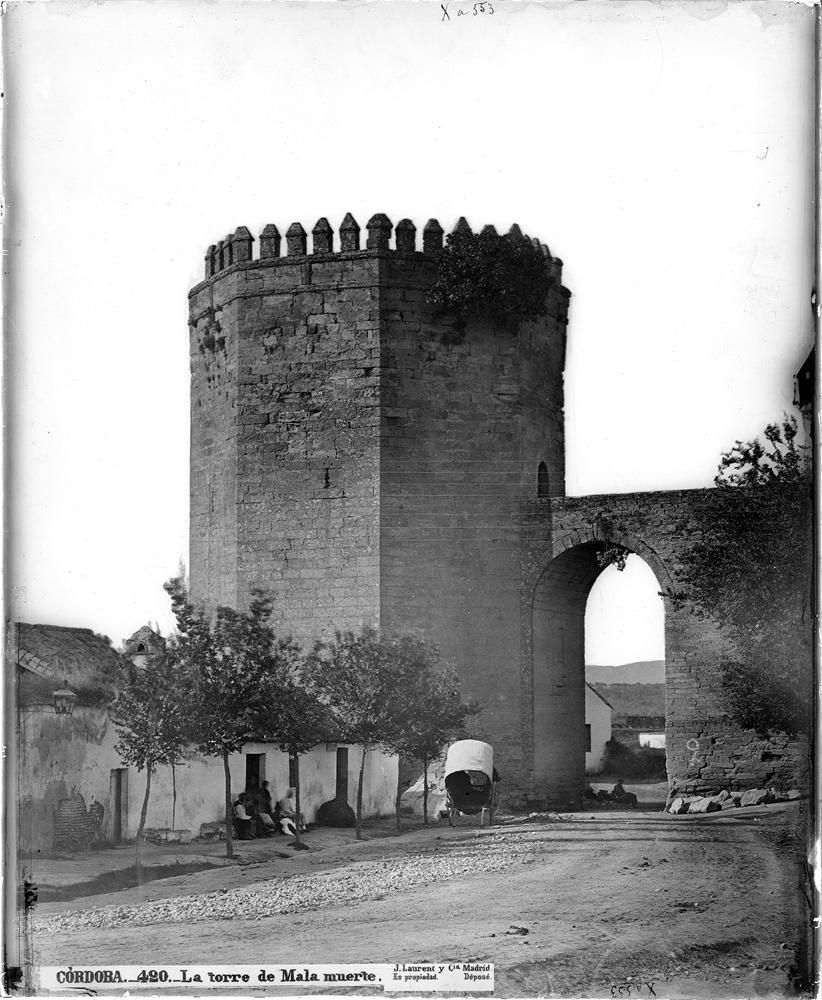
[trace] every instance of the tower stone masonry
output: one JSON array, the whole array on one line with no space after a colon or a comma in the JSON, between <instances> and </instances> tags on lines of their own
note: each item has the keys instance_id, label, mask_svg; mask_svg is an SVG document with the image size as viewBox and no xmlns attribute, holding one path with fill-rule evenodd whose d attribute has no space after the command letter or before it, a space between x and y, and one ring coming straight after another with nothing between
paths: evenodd
<instances>
[{"instance_id":1,"label":"tower stone masonry","mask_svg":"<svg viewBox=\"0 0 822 1000\"><path fill-rule=\"evenodd\" d=\"M282 238L275 224L262 229L256 259L250 230L240 228L207 250L204 280L190 292L191 416L190 582L192 599L206 605L246 606L255 586L273 594L276 627L305 643L368 624L388 633L410 632L435 642L460 674L464 694L481 704L473 734L493 743L509 803L578 804L584 783L584 610L586 597L600 569L594 556L606 541L617 541L646 559L664 588L677 558L676 518L697 517L706 491L565 499L564 479L563 378L570 293L561 284L562 263L541 244L552 278L545 316L513 328L482 320L461 321L428 303L444 235L438 220L429 220L419 237L413 222L374 215L362 230L349 213L335 234L324 217L308 232L295 221ZM703 791L726 784L788 779L802 764L792 748L762 768L760 744L732 729L717 708L717 658L722 636L708 624L697 629L676 608L666 608L668 770L672 789ZM528 240L515 225L507 238Z\"/></svg>"}]
</instances>

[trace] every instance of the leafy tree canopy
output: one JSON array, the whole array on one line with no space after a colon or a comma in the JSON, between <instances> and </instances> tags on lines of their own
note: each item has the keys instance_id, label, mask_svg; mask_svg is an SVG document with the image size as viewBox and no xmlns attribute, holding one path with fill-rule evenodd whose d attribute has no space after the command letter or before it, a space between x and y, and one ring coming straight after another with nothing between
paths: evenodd
<instances>
[{"instance_id":1,"label":"leafy tree canopy","mask_svg":"<svg viewBox=\"0 0 822 1000\"><path fill-rule=\"evenodd\" d=\"M318 642L307 659L303 676L311 691L331 710L339 736L343 741L368 746L384 746L393 732L392 711L394 680L391 658L374 629L364 628L359 635L352 632L335 632L335 640L330 643Z\"/></svg>"},{"instance_id":2,"label":"leafy tree canopy","mask_svg":"<svg viewBox=\"0 0 822 1000\"><path fill-rule=\"evenodd\" d=\"M289 672L278 690L276 704L272 706L268 719L269 727L258 737L261 741L270 743L294 758L295 809L298 817L301 813L300 797L301 793L299 758L319 743L330 738L332 734L329 712L312 691L308 690L300 681L300 668ZM295 845L301 845L299 819L295 824Z\"/></svg>"},{"instance_id":3,"label":"leafy tree canopy","mask_svg":"<svg viewBox=\"0 0 822 1000\"><path fill-rule=\"evenodd\" d=\"M188 706L194 738L200 752L210 755L238 752L245 743L257 739L271 727L271 716L299 663L300 650L292 640L278 637L270 625L271 599L259 590L253 593L248 612L240 612L228 607L218 607L213 615L191 604L180 581L172 580L166 586L177 622L177 632L170 645L171 656L185 669L188 686Z\"/></svg>"},{"instance_id":4,"label":"leafy tree canopy","mask_svg":"<svg viewBox=\"0 0 822 1000\"><path fill-rule=\"evenodd\" d=\"M318 744L332 738L336 729L333 716L312 691L308 690L301 681L299 673L295 673L285 678L278 690L276 703L271 708L268 725L258 738L293 756L298 756L308 752Z\"/></svg>"},{"instance_id":5,"label":"leafy tree canopy","mask_svg":"<svg viewBox=\"0 0 822 1000\"><path fill-rule=\"evenodd\" d=\"M382 644L390 669L390 700L383 727L382 747L390 752L414 758L422 763L424 775L423 816L427 823L428 765L440 753L444 745L461 732L467 716L475 711L462 701L457 675L443 661L437 647L408 635L384 639ZM402 787L398 776L396 807L397 828L400 828L400 810Z\"/></svg>"},{"instance_id":6,"label":"leafy tree canopy","mask_svg":"<svg viewBox=\"0 0 822 1000\"><path fill-rule=\"evenodd\" d=\"M141 848L150 795L152 773L158 765L174 766L183 760L190 731L190 721L185 700L180 697L184 671L164 652L150 656L144 667L130 666L125 685L114 703L115 723L119 735L114 749L125 766L135 766L138 771L146 770L145 789L136 838L136 865L141 865Z\"/></svg>"},{"instance_id":7,"label":"leafy tree canopy","mask_svg":"<svg viewBox=\"0 0 822 1000\"><path fill-rule=\"evenodd\" d=\"M799 431L796 418L786 415L781 422L767 425L764 432L764 442L758 438L751 442L736 441L731 449L723 454L714 484L719 487L780 485L793 484L810 487L811 467L808 447L798 444Z\"/></svg>"},{"instance_id":8,"label":"leafy tree canopy","mask_svg":"<svg viewBox=\"0 0 822 1000\"><path fill-rule=\"evenodd\" d=\"M331 711L341 741L360 744L362 748L357 789L356 834L359 840L362 836L361 825L365 763L368 750L374 746L390 748L396 728L394 719L396 674L391 656L374 629L364 628L359 635L349 631L344 633L336 632L333 643L319 642L306 660L303 677L309 688Z\"/></svg>"},{"instance_id":9,"label":"leafy tree canopy","mask_svg":"<svg viewBox=\"0 0 822 1000\"><path fill-rule=\"evenodd\" d=\"M397 643L404 668L402 672L403 681L398 692L400 710L398 714L395 751L423 762L423 820L428 823L428 767L448 743L461 735L467 717L479 710L462 701L458 677L453 669L443 664L437 650L426 644L409 638Z\"/></svg>"},{"instance_id":10,"label":"leafy tree canopy","mask_svg":"<svg viewBox=\"0 0 822 1000\"><path fill-rule=\"evenodd\" d=\"M179 696L179 673L164 653L149 658L144 668L131 666L124 686L114 704L113 708L118 737L114 749L125 766L134 766L139 771L159 765L172 765L182 761L189 734L188 711Z\"/></svg>"},{"instance_id":11,"label":"leafy tree canopy","mask_svg":"<svg viewBox=\"0 0 822 1000\"><path fill-rule=\"evenodd\" d=\"M468 716L476 711L462 700L459 680L454 670L444 664L438 650L434 646L412 637L401 637L387 643L395 662L397 674L395 701L395 729L391 749L423 761L430 761L437 757L447 743L461 734Z\"/></svg>"},{"instance_id":12,"label":"leafy tree canopy","mask_svg":"<svg viewBox=\"0 0 822 1000\"><path fill-rule=\"evenodd\" d=\"M271 599L261 591L254 591L247 613L219 606L213 615L190 604L182 580L176 579L166 584L177 623L177 634L169 646L170 655L178 666L186 688L184 697L191 724L192 737L201 753L222 758L225 782L225 811L226 855L233 855L231 783L229 755L238 751L248 742L266 738L274 728L274 713L299 664L300 650L291 640L278 638L270 624Z\"/></svg>"}]
</instances>

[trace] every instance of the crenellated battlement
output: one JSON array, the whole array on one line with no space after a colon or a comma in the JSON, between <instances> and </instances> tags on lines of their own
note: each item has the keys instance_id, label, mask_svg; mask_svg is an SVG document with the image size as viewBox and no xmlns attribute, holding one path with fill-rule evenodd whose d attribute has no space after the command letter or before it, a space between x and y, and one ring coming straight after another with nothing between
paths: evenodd
<instances>
[{"instance_id":1,"label":"crenellated battlement","mask_svg":"<svg viewBox=\"0 0 822 1000\"><path fill-rule=\"evenodd\" d=\"M311 254L308 250L308 233L300 222L293 222L285 232L285 252L283 256L283 237L275 224L267 224L259 235L259 250L256 258L253 251L254 237L246 226L242 226L216 243L209 246L205 256L205 280L212 278L234 265L252 262L271 262L297 258L386 251L402 254L420 254L435 257L443 250L445 231L437 219L431 219L424 225L418 247L417 228L411 219L403 218L395 226L383 212L373 215L366 224L365 246L361 248L361 228L350 212L341 221L337 240L327 217L321 217L311 229ZM522 233L518 224L514 223L506 234L506 238L530 243L541 252L549 263L552 277L560 284L562 279L562 260L552 256L547 245ZM469 234L473 232L465 217L460 217L452 232ZM497 236L496 229L488 224L481 232Z\"/></svg>"}]
</instances>

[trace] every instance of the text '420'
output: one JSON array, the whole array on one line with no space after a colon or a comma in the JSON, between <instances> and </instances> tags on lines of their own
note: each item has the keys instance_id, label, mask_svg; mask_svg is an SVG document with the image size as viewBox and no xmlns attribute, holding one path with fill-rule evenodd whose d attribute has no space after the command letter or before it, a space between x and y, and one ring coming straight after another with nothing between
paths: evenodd
<instances>
[{"instance_id":1,"label":"text '420'","mask_svg":"<svg viewBox=\"0 0 822 1000\"><path fill-rule=\"evenodd\" d=\"M452 21L452 14L454 17L467 16L476 16L485 14L489 14L493 15L495 12L493 4L485 0L485 2L478 2L466 7L458 7L453 10L448 9L452 6L448 2L440 4L442 12L441 21Z\"/></svg>"}]
</instances>

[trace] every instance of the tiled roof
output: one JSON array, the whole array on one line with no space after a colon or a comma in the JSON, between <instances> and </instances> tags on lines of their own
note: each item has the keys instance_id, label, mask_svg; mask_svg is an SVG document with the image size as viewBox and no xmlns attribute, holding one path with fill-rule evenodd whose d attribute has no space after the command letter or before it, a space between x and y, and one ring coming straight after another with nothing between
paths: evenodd
<instances>
[{"instance_id":1,"label":"tiled roof","mask_svg":"<svg viewBox=\"0 0 822 1000\"><path fill-rule=\"evenodd\" d=\"M73 690L103 692L112 690L118 674L126 662L112 647L108 639L95 633L89 629L26 623L14 623L9 628L8 639L10 655L25 673L38 677L47 686L53 684L60 688L66 681ZM33 691L44 686L27 677L24 684Z\"/></svg>"}]
</instances>

